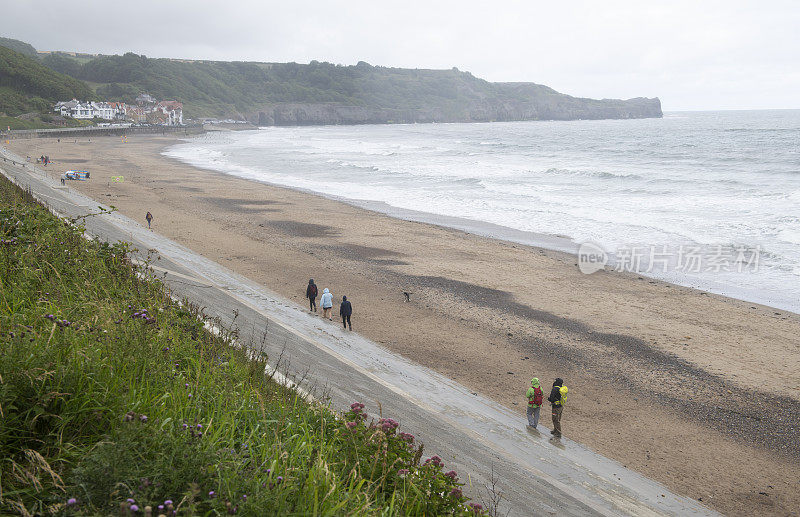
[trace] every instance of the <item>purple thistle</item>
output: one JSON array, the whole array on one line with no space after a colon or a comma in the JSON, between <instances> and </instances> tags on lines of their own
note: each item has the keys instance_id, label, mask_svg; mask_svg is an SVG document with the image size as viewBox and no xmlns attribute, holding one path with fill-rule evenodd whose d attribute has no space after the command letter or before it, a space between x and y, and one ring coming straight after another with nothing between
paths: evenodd
<instances>
[{"instance_id":1,"label":"purple thistle","mask_svg":"<svg viewBox=\"0 0 800 517\"><path fill-rule=\"evenodd\" d=\"M130 510L133 512L138 512L139 508L138 505L134 504L133 503L130 507Z\"/></svg>"},{"instance_id":2,"label":"purple thistle","mask_svg":"<svg viewBox=\"0 0 800 517\"><path fill-rule=\"evenodd\" d=\"M215 493L214 491L209 491L208 495L210 498L214 498L216 494Z\"/></svg>"},{"instance_id":3,"label":"purple thistle","mask_svg":"<svg viewBox=\"0 0 800 517\"><path fill-rule=\"evenodd\" d=\"M70 498L69 500L68 498L67 504L68 506L72 506L78 503L76 498Z\"/></svg>"},{"instance_id":4,"label":"purple thistle","mask_svg":"<svg viewBox=\"0 0 800 517\"><path fill-rule=\"evenodd\" d=\"M129 504L134 504L135 502L135 500L131 498L128 498L127 501Z\"/></svg>"},{"instance_id":5,"label":"purple thistle","mask_svg":"<svg viewBox=\"0 0 800 517\"><path fill-rule=\"evenodd\" d=\"M168 499L169 500L165 500L164 503L165 506L168 506L173 504L173 501Z\"/></svg>"}]
</instances>

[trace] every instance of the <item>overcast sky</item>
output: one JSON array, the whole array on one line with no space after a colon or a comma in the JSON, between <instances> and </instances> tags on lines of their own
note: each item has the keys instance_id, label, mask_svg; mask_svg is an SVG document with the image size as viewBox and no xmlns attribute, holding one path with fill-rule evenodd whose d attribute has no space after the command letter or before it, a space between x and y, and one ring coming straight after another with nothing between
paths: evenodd
<instances>
[{"instance_id":1,"label":"overcast sky","mask_svg":"<svg viewBox=\"0 0 800 517\"><path fill-rule=\"evenodd\" d=\"M322 2L251 0L142 0L123 2L84 0L0 0L0 35L27 41L40 50L64 50L110 54L130 51L152 57L305 62L315 60L354 65L360 59L375 65L420 68L458 68L490 81L533 81L572 95L600 98L660 97L665 110L800 108L800 1L679 0L665 1L626 0L547 2L538 0L516 1L415 1L391 2L351 0Z\"/></svg>"}]
</instances>

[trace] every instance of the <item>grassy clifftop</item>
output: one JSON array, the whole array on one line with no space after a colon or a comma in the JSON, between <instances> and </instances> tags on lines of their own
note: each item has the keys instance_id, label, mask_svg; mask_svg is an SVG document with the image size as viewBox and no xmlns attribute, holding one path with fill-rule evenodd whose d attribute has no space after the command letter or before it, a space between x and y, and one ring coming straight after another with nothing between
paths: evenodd
<instances>
[{"instance_id":1,"label":"grassy clifftop","mask_svg":"<svg viewBox=\"0 0 800 517\"><path fill-rule=\"evenodd\" d=\"M195 308L172 302L162 284L147 279L127 261L124 246L111 246L84 239L81 227L61 221L0 176L0 439L0 513L27 515L215 515L236 513L249 515L471 515L482 511L468 506L454 472L445 472L438 457L422 462L422 447L390 419L372 422L358 403L341 418L322 405L312 404L264 375L266 357L254 359L224 338L207 332Z\"/></svg>"}]
</instances>

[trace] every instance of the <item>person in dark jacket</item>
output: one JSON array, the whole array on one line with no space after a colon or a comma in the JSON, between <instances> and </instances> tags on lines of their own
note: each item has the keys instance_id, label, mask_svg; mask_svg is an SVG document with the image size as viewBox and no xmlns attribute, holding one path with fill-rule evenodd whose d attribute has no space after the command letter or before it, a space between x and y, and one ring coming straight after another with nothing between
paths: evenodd
<instances>
[{"instance_id":1,"label":"person in dark jacket","mask_svg":"<svg viewBox=\"0 0 800 517\"><path fill-rule=\"evenodd\" d=\"M351 317L352 313L352 306L350 301L348 301L346 296L343 296L343 300L340 306L340 314L342 318L344 328L347 329L349 324L349 329L352 331Z\"/></svg>"},{"instance_id":2,"label":"person in dark jacket","mask_svg":"<svg viewBox=\"0 0 800 517\"><path fill-rule=\"evenodd\" d=\"M316 299L318 292L317 286L315 284L313 279L310 279L307 288L306 292L306 296L309 300L310 307L310 311L317 312L316 303Z\"/></svg>"},{"instance_id":3,"label":"person in dark jacket","mask_svg":"<svg viewBox=\"0 0 800 517\"><path fill-rule=\"evenodd\" d=\"M151 223L153 219L153 215L148 211L146 214L145 218L147 222L148 226L148 228L151 228Z\"/></svg>"},{"instance_id":4,"label":"person in dark jacket","mask_svg":"<svg viewBox=\"0 0 800 517\"><path fill-rule=\"evenodd\" d=\"M561 378L557 378L554 382L551 392L548 399L552 406L552 414L553 428L552 435L557 438L561 436L561 418L563 410L563 407L566 402L568 390L567 387L563 386L563 381Z\"/></svg>"}]
</instances>

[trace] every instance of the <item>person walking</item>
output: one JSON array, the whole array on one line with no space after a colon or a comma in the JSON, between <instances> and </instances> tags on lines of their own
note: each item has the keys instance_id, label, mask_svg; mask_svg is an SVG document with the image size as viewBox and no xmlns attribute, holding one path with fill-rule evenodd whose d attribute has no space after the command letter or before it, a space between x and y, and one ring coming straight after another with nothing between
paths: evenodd
<instances>
[{"instance_id":1,"label":"person walking","mask_svg":"<svg viewBox=\"0 0 800 517\"><path fill-rule=\"evenodd\" d=\"M151 227L151 223L153 219L153 215L148 211L145 218L146 218L148 226L148 229L152 228Z\"/></svg>"},{"instance_id":2,"label":"person walking","mask_svg":"<svg viewBox=\"0 0 800 517\"><path fill-rule=\"evenodd\" d=\"M344 328L347 329L349 324L349 329L352 331L351 317L352 313L352 305L350 301L348 301L346 296L343 296L342 302L340 306L340 314L342 318Z\"/></svg>"},{"instance_id":3,"label":"person walking","mask_svg":"<svg viewBox=\"0 0 800 517\"><path fill-rule=\"evenodd\" d=\"M306 296L309 300L310 307L310 311L317 312L316 302L316 298L318 294L318 289L313 279L310 279L307 288L306 292Z\"/></svg>"},{"instance_id":4,"label":"person walking","mask_svg":"<svg viewBox=\"0 0 800 517\"><path fill-rule=\"evenodd\" d=\"M323 310L323 317L328 319L332 322L332 301L333 297L328 288L325 288L321 297L320 303Z\"/></svg>"},{"instance_id":5,"label":"person walking","mask_svg":"<svg viewBox=\"0 0 800 517\"><path fill-rule=\"evenodd\" d=\"M531 380L531 387L527 389L526 396L528 400L527 412L528 426L534 429L538 428L537 427L540 415L540 409L543 402L543 392L540 386L539 379L535 377Z\"/></svg>"},{"instance_id":6,"label":"person walking","mask_svg":"<svg viewBox=\"0 0 800 517\"><path fill-rule=\"evenodd\" d=\"M568 388L563 385L563 381L561 378L557 378L554 382L551 392L548 399L552 406L552 416L553 426L552 435L557 438L561 437L561 420L563 409L563 407L567 400Z\"/></svg>"}]
</instances>

